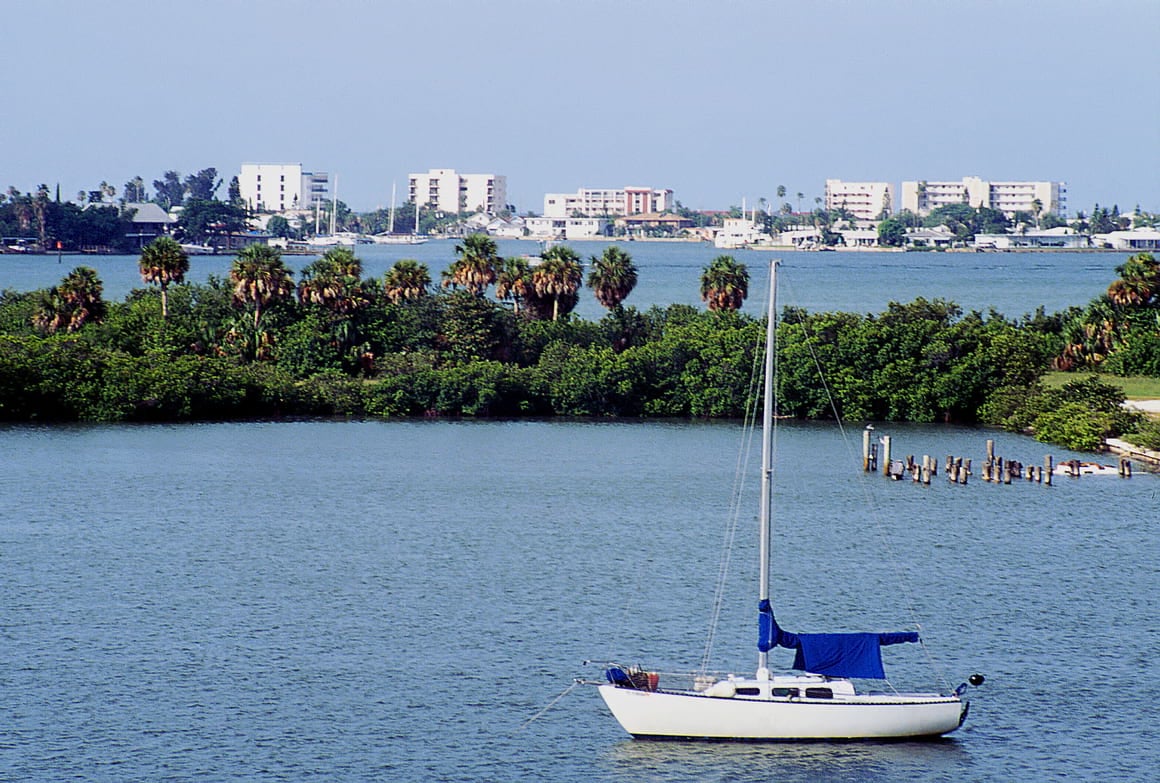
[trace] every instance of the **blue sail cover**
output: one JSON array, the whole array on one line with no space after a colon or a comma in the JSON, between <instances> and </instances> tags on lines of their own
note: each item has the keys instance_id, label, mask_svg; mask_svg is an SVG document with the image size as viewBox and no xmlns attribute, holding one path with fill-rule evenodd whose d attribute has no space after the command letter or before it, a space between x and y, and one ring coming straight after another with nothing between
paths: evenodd
<instances>
[{"instance_id":1,"label":"blue sail cover","mask_svg":"<svg viewBox=\"0 0 1160 783\"><path fill-rule=\"evenodd\" d=\"M758 648L764 653L777 646L796 650L792 668L825 676L876 679L886 679L879 649L883 645L920 641L917 632L870 633L794 634L783 630L777 625L769 600L763 600L759 605L759 633Z\"/></svg>"}]
</instances>

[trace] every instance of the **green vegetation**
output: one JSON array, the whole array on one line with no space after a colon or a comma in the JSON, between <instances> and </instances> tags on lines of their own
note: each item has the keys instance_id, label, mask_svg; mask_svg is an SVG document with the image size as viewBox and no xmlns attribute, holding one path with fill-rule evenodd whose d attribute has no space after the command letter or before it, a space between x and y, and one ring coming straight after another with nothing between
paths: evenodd
<instances>
[{"instance_id":1,"label":"green vegetation","mask_svg":"<svg viewBox=\"0 0 1160 783\"><path fill-rule=\"evenodd\" d=\"M300 415L395 416L497 416L740 417L758 391L749 385L764 324L738 310L748 292L748 271L728 255L715 258L702 272L701 292L709 311L678 305L641 311L624 304L638 278L630 256L615 246L593 260L587 286L608 313L595 322L573 316L583 285L578 254L563 245L550 249L540 263L500 258L487 236L465 237L437 288L425 264L401 259L381 279L365 278L359 258L348 249L333 249L304 269L297 282L275 249L255 244L238 253L227 278L194 285L183 282L188 260L172 240L159 240L141 252L140 269L148 288L136 289L122 302L105 302L96 272L80 266L50 290L0 293L0 420L152 421ZM988 423L1077 449L1094 449L1102 438L1147 429L1143 417L1122 408L1123 390L1097 376L1044 372L1065 351L1070 316L1047 316L1041 311L1016 323L994 313L963 312L950 301L919 299L873 315L785 310L778 336L781 412L802 418ZM1152 396L1160 381L1152 379L1130 387Z\"/></svg>"},{"instance_id":2,"label":"green vegetation","mask_svg":"<svg viewBox=\"0 0 1160 783\"><path fill-rule=\"evenodd\" d=\"M1125 437L1128 441L1142 448L1155 451L1160 451L1160 420L1151 418L1138 423L1140 424Z\"/></svg>"},{"instance_id":3,"label":"green vegetation","mask_svg":"<svg viewBox=\"0 0 1160 783\"><path fill-rule=\"evenodd\" d=\"M1160 377L1136 376L1115 376L1104 374L1098 374L1099 379L1106 383L1119 389L1126 400L1143 400L1160 399ZM1043 385L1049 389L1061 387L1067 383L1075 381L1081 373L1056 371L1049 371L1043 375Z\"/></svg>"},{"instance_id":4,"label":"green vegetation","mask_svg":"<svg viewBox=\"0 0 1160 783\"><path fill-rule=\"evenodd\" d=\"M1086 369L1103 371L1119 376L1139 376L1160 377L1160 265L1150 253L1140 253L1132 256L1116 269L1119 277L1110 284L1105 295L1092 300L1086 308L1072 310L1064 324L1065 346L1053 364L1060 370Z\"/></svg>"},{"instance_id":5,"label":"green vegetation","mask_svg":"<svg viewBox=\"0 0 1160 783\"><path fill-rule=\"evenodd\" d=\"M1095 451L1104 438L1115 437L1137 430L1145 421L1144 415L1123 407L1124 398L1121 390L1096 376L1089 375L1054 388L1046 388L1036 383L1021 393L998 395L984 407L984 421L1018 432L1031 431L1038 440L1081 451Z\"/></svg>"}]
</instances>

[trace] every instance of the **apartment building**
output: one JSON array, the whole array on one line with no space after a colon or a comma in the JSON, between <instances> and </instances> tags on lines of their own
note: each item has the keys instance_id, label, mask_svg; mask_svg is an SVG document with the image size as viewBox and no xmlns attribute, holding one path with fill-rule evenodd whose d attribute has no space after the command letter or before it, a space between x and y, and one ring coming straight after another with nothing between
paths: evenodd
<instances>
[{"instance_id":1,"label":"apartment building","mask_svg":"<svg viewBox=\"0 0 1160 783\"><path fill-rule=\"evenodd\" d=\"M857 220L876 221L893 213L894 189L892 183L880 182L847 182L837 179L827 179L825 190L825 206L827 210L847 209Z\"/></svg>"},{"instance_id":2,"label":"apartment building","mask_svg":"<svg viewBox=\"0 0 1160 783\"><path fill-rule=\"evenodd\" d=\"M409 174L409 200L423 207L434 209L451 214L470 212L498 213L507 206L506 176L491 174L460 174L452 169L430 169L427 173Z\"/></svg>"},{"instance_id":3,"label":"apartment building","mask_svg":"<svg viewBox=\"0 0 1160 783\"><path fill-rule=\"evenodd\" d=\"M1038 210L1041 214L1051 212L1063 217L1067 214L1066 183L1045 181L985 181L977 177L966 177L959 181L904 181L901 188L901 207L923 216L940 207L955 204L968 204L973 207L985 207L1004 212L1009 218L1019 211L1033 213Z\"/></svg>"},{"instance_id":4,"label":"apartment building","mask_svg":"<svg viewBox=\"0 0 1160 783\"><path fill-rule=\"evenodd\" d=\"M305 172L301 164L275 164L243 163L238 177L241 196L250 210L262 212L282 212L295 209L310 209L318 202L328 200L329 179L327 172Z\"/></svg>"},{"instance_id":5,"label":"apartment building","mask_svg":"<svg viewBox=\"0 0 1160 783\"><path fill-rule=\"evenodd\" d=\"M581 188L575 194L553 193L545 194L543 215L550 218L587 217L622 217L639 214L664 212L674 208L673 190L631 186L617 189L597 188Z\"/></svg>"}]
</instances>

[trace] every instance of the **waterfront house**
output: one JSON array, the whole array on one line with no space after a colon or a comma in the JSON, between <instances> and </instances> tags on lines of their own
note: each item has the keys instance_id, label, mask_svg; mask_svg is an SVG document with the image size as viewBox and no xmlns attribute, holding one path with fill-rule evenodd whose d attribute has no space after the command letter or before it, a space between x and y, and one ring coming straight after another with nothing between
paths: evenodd
<instances>
[{"instance_id":1,"label":"waterfront house","mask_svg":"<svg viewBox=\"0 0 1160 783\"><path fill-rule=\"evenodd\" d=\"M123 205L123 211L132 213L131 222L132 226L126 237L139 249L143 248L159 237L170 233L177 220L158 205L151 202L130 202Z\"/></svg>"},{"instance_id":2,"label":"waterfront house","mask_svg":"<svg viewBox=\"0 0 1160 783\"><path fill-rule=\"evenodd\" d=\"M1050 229L1002 234L976 234L973 247L980 249L1008 250L1013 249L1078 249L1090 247L1089 239L1086 235L1078 233L1070 227L1059 226Z\"/></svg>"},{"instance_id":3,"label":"waterfront house","mask_svg":"<svg viewBox=\"0 0 1160 783\"><path fill-rule=\"evenodd\" d=\"M1093 235L1092 244L1096 247L1134 252L1143 251L1160 251L1160 230L1148 227L1142 227L1129 230L1114 231L1106 234Z\"/></svg>"}]
</instances>

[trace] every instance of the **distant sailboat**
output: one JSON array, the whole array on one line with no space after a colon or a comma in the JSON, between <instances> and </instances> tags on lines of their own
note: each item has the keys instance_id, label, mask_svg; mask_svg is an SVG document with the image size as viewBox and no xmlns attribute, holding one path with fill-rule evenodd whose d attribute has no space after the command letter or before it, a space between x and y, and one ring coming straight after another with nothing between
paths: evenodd
<instances>
[{"instance_id":1,"label":"distant sailboat","mask_svg":"<svg viewBox=\"0 0 1160 783\"><path fill-rule=\"evenodd\" d=\"M414 234L394 234L394 228L396 205L396 184L392 182L392 195L388 231L384 234L375 234L370 238L377 244L391 244L412 245L423 244L429 240L425 237L418 236L418 210L416 206L416 230Z\"/></svg>"},{"instance_id":2,"label":"distant sailboat","mask_svg":"<svg viewBox=\"0 0 1160 783\"><path fill-rule=\"evenodd\" d=\"M318 234L305 240L306 245L312 248L352 247L358 244L368 244L369 240L354 232L345 231L341 232L336 231L337 221L337 208L338 176L336 173L334 180L334 191L332 195L332 207L330 217L329 234ZM318 231L319 221L319 202L316 200L316 213L315 230Z\"/></svg>"},{"instance_id":3,"label":"distant sailboat","mask_svg":"<svg viewBox=\"0 0 1160 783\"><path fill-rule=\"evenodd\" d=\"M919 641L917 632L794 634L781 629L775 620L770 595L770 571L775 338L776 332L776 278L778 261L770 264L771 282L765 352L760 511L758 608L759 630L757 671L754 676L715 678L703 675L691 678L691 687L666 688L656 673L611 664L605 671L606 682L597 688L610 711L628 733L639 738L736 740L740 741L890 739L940 736L956 730L967 717L966 682L951 693L858 693L851 678L884 679L880 646ZM771 675L768 652L778 646L795 650L794 675ZM982 675L971 675L971 685L982 684Z\"/></svg>"}]
</instances>

